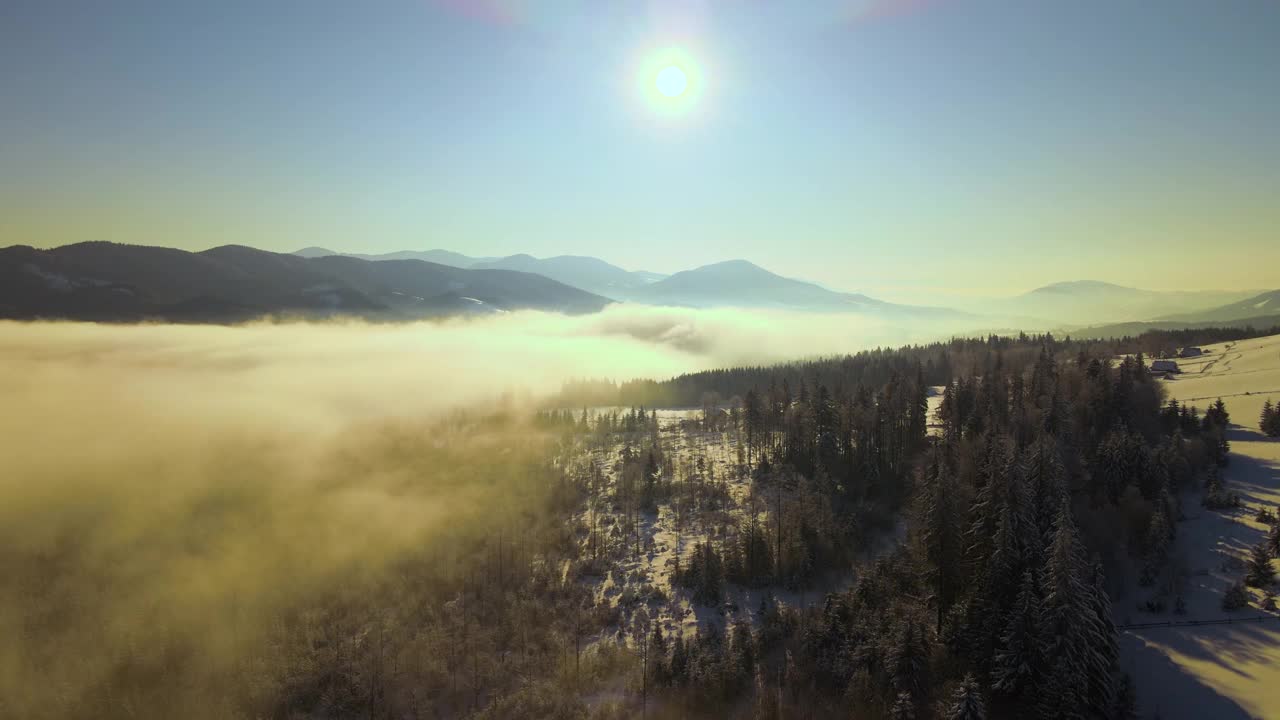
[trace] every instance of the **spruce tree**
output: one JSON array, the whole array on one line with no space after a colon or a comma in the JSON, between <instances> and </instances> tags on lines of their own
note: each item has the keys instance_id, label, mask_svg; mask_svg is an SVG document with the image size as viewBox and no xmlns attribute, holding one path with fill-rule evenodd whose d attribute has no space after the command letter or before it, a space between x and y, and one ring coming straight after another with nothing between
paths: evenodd
<instances>
[{"instance_id":1,"label":"spruce tree","mask_svg":"<svg viewBox=\"0 0 1280 720\"><path fill-rule=\"evenodd\" d=\"M1032 570L1028 569L1024 573L1021 588L996 649L991 675L992 689L1011 697L1019 697L1032 692L1039 675L1042 662L1039 645L1041 616L1039 592Z\"/></svg>"},{"instance_id":2,"label":"spruce tree","mask_svg":"<svg viewBox=\"0 0 1280 720\"><path fill-rule=\"evenodd\" d=\"M1057 518L1044 572L1041 632L1041 647L1045 656L1054 662L1040 696L1040 715L1050 718L1082 718L1088 705L1089 676L1095 620L1089 597L1090 591L1083 578L1083 551L1068 502L1064 501Z\"/></svg>"},{"instance_id":3,"label":"spruce tree","mask_svg":"<svg viewBox=\"0 0 1280 720\"><path fill-rule=\"evenodd\" d=\"M653 630L648 649L649 657L650 673L655 685L662 686L670 683L670 671L666 641L661 622L655 622L651 624Z\"/></svg>"},{"instance_id":4,"label":"spruce tree","mask_svg":"<svg viewBox=\"0 0 1280 720\"><path fill-rule=\"evenodd\" d=\"M915 622L907 621L902 624L886 659L893 686L898 692L907 692L915 696L921 693L925 686L925 678L928 662L928 653L925 645L923 629Z\"/></svg>"},{"instance_id":5,"label":"spruce tree","mask_svg":"<svg viewBox=\"0 0 1280 720\"><path fill-rule=\"evenodd\" d=\"M1034 716L1043 720L1085 720L1087 716L1085 712L1086 703L1083 697L1087 679L1081 667L1064 654L1054 659L1037 692L1037 708Z\"/></svg>"},{"instance_id":6,"label":"spruce tree","mask_svg":"<svg viewBox=\"0 0 1280 720\"><path fill-rule=\"evenodd\" d=\"M914 701L910 693L905 691L898 693L891 709L890 716L892 720L915 720L916 716Z\"/></svg>"},{"instance_id":7,"label":"spruce tree","mask_svg":"<svg viewBox=\"0 0 1280 720\"><path fill-rule=\"evenodd\" d=\"M1243 583L1237 581L1228 587L1224 593L1221 602L1222 609L1226 611L1232 611L1244 608L1248 605L1249 599L1248 593Z\"/></svg>"},{"instance_id":8,"label":"spruce tree","mask_svg":"<svg viewBox=\"0 0 1280 720\"><path fill-rule=\"evenodd\" d=\"M1260 421L1260 428L1263 434L1270 437L1280 437L1280 405L1272 405L1269 398L1264 405Z\"/></svg>"},{"instance_id":9,"label":"spruce tree","mask_svg":"<svg viewBox=\"0 0 1280 720\"><path fill-rule=\"evenodd\" d=\"M669 665L669 671L672 683L678 686L686 684L688 677L688 656L682 630L677 629L672 644L671 659Z\"/></svg>"},{"instance_id":10,"label":"spruce tree","mask_svg":"<svg viewBox=\"0 0 1280 720\"><path fill-rule=\"evenodd\" d=\"M1052 531L1053 523L1062 500L1067 491L1066 470L1062 462L1054 437L1050 435L1041 435L1027 449L1023 461L1028 487L1032 495L1034 516L1038 528L1043 537L1048 538Z\"/></svg>"},{"instance_id":11,"label":"spruce tree","mask_svg":"<svg viewBox=\"0 0 1280 720\"><path fill-rule=\"evenodd\" d=\"M946 720L985 720L986 712L980 688L971 673L965 677L956 691L952 703L945 713Z\"/></svg>"},{"instance_id":12,"label":"spruce tree","mask_svg":"<svg viewBox=\"0 0 1280 720\"><path fill-rule=\"evenodd\" d=\"M730 657L734 666L733 671L737 679L742 680L748 679L753 677L756 661L756 649L749 622L744 617L740 617L733 622L730 632Z\"/></svg>"},{"instance_id":13,"label":"spruce tree","mask_svg":"<svg viewBox=\"0 0 1280 720\"><path fill-rule=\"evenodd\" d=\"M1206 424L1218 425L1218 427L1225 428L1229 425L1230 417L1221 398L1217 398L1206 412L1204 420Z\"/></svg>"},{"instance_id":14,"label":"spruce tree","mask_svg":"<svg viewBox=\"0 0 1280 720\"><path fill-rule=\"evenodd\" d=\"M1271 555L1268 543L1264 541L1254 546L1247 564L1248 569L1245 580L1246 584L1253 587L1264 588L1270 585L1275 579L1275 571L1271 562Z\"/></svg>"},{"instance_id":15,"label":"spruce tree","mask_svg":"<svg viewBox=\"0 0 1280 720\"><path fill-rule=\"evenodd\" d=\"M955 503L956 490L939 452L934 452L921 489L922 540L928 578L936 596L937 626L941 627L942 617L955 601L961 586L962 536L960 526L959 509Z\"/></svg>"},{"instance_id":16,"label":"spruce tree","mask_svg":"<svg viewBox=\"0 0 1280 720\"><path fill-rule=\"evenodd\" d=\"M1089 701L1095 715L1104 716L1114 702L1119 655L1118 634L1113 620L1110 599L1105 589L1101 563L1095 559L1090 570L1091 576L1088 599L1091 612L1091 636L1089 662L1086 670L1089 680Z\"/></svg>"},{"instance_id":17,"label":"spruce tree","mask_svg":"<svg viewBox=\"0 0 1280 720\"><path fill-rule=\"evenodd\" d=\"M1146 534L1146 549L1140 582L1143 586L1149 586L1155 583L1167 560L1171 531L1167 515L1166 507L1162 502L1153 515Z\"/></svg>"}]
</instances>

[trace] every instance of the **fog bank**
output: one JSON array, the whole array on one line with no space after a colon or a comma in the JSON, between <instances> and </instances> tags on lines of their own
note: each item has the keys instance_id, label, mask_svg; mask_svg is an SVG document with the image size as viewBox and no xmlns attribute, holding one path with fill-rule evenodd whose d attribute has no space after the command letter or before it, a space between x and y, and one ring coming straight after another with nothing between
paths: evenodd
<instances>
[{"instance_id":1,"label":"fog bank","mask_svg":"<svg viewBox=\"0 0 1280 720\"><path fill-rule=\"evenodd\" d=\"M660 377L725 364L756 363L855 350L877 329L836 317L619 307L584 318L525 313L417 324L310 323L207 326L0 322L0 575L0 716L36 718L157 716L233 717L282 692L277 685L301 652L271 643L282 623L319 602L396 577L390 567L486 528L537 500L531 489L547 471L548 440L522 422L524 399L556 391L566 377ZM496 403L515 410L506 424L491 426L439 421L457 407L493 409Z\"/></svg>"}]
</instances>

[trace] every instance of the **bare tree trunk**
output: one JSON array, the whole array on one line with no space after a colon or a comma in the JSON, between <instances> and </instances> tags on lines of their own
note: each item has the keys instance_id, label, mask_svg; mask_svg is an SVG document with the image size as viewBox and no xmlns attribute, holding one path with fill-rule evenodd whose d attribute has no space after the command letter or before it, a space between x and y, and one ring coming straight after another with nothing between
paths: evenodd
<instances>
[{"instance_id":1,"label":"bare tree trunk","mask_svg":"<svg viewBox=\"0 0 1280 720\"><path fill-rule=\"evenodd\" d=\"M647 716L647 664L648 642L648 634L646 630L642 628L643 635L642 642L642 720Z\"/></svg>"},{"instance_id":2,"label":"bare tree trunk","mask_svg":"<svg viewBox=\"0 0 1280 720\"><path fill-rule=\"evenodd\" d=\"M776 546L775 559L776 573L775 582L780 582L783 576L782 569L782 556L781 552L782 538L782 532L781 528L782 522L781 491L780 483L775 484L775 495L776 499L775 510L775 525L776 535L775 542Z\"/></svg>"}]
</instances>

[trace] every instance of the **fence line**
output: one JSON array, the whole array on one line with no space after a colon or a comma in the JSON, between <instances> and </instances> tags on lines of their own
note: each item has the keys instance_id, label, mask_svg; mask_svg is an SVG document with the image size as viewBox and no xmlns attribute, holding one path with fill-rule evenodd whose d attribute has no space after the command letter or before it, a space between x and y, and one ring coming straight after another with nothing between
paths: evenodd
<instances>
[{"instance_id":1,"label":"fence line","mask_svg":"<svg viewBox=\"0 0 1280 720\"><path fill-rule=\"evenodd\" d=\"M1162 627L1179 627L1212 625L1235 624L1254 623L1280 619L1280 615L1262 615L1253 617L1206 620L1166 621L1160 622L1138 623L1115 626L1118 631L1137 629L1142 629Z\"/></svg>"},{"instance_id":2,"label":"fence line","mask_svg":"<svg viewBox=\"0 0 1280 720\"><path fill-rule=\"evenodd\" d=\"M1275 394L1280 394L1280 389L1273 389L1271 390L1251 391L1217 395L1211 395L1199 397L1194 397L1182 399L1178 402L1187 402L1199 400L1204 400L1233 397L1256 395L1265 396Z\"/></svg>"}]
</instances>

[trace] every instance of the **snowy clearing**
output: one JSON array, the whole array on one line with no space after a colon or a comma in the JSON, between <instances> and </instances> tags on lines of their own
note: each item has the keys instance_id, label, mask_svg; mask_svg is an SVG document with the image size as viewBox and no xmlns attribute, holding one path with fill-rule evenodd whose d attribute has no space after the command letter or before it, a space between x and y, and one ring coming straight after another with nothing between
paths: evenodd
<instances>
[{"instance_id":1,"label":"snowy clearing","mask_svg":"<svg viewBox=\"0 0 1280 720\"><path fill-rule=\"evenodd\" d=\"M1280 502L1280 439L1264 437L1259 431L1259 417L1265 400L1280 401L1280 335L1205 346L1206 355L1178 361L1183 372L1164 381L1171 398L1196 404L1202 409L1221 396L1230 414L1230 463L1224 473L1230 491L1240 494L1241 507L1233 511L1212 511L1200 507L1198 494L1188 495L1182 502L1186 520L1178 525L1177 550L1186 560L1191 579L1186 593L1186 615L1128 617L1117 607L1116 623L1254 618L1267 613L1260 608L1262 592L1251 588L1251 606L1233 613L1221 610L1221 596L1230 583L1240 578L1249 549L1263 539L1268 527L1254 519L1262 506L1274 510ZM1181 718L1280 718L1280 619L1194 627L1160 627L1128 630L1121 633L1122 667L1135 677L1142 717Z\"/></svg>"}]
</instances>

